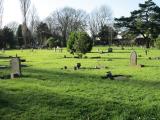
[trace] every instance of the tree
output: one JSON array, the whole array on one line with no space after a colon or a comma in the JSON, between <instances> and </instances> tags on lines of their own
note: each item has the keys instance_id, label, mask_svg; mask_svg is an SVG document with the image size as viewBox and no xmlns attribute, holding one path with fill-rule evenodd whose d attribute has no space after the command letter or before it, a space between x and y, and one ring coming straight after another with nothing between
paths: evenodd
<instances>
[{"instance_id":1,"label":"tree","mask_svg":"<svg viewBox=\"0 0 160 120\"><path fill-rule=\"evenodd\" d=\"M87 54L86 53L91 51L93 44L93 42L89 35L85 32L74 32L76 33L71 33L71 34L67 42L68 42L67 44L68 50L69 50L73 53L75 53L79 55L83 54Z\"/></svg>"},{"instance_id":2,"label":"tree","mask_svg":"<svg viewBox=\"0 0 160 120\"><path fill-rule=\"evenodd\" d=\"M152 0L148 0L143 4L139 4L139 10L135 10L132 12L130 17L126 17L116 18L115 21L116 21L115 26L118 27L124 28L131 33L136 35L140 35L139 34L143 36L146 42L146 47L149 48L151 43L153 42L152 40L156 39L158 36L160 32L160 9Z\"/></svg>"},{"instance_id":3,"label":"tree","mask_svg":"<svg viewBox=\"0 0 160 120\"><path fill-rule=\"evenodd\" d=\"M78 38L77 32L72 32L69 37L68 41L67 42L67 49L71 54L75 54L73 53L77 51L75 49L74 46L75 42Z\"/></svg>"},{"instance_id":4,"label":"tree","mask_svg":"<svg viewBox=\"0 0 160 120\"><path fill-rule=\"evenodd\" d=\"M107 6L102 6L98 9L96 9L91 12L88 23L89 25L89 29L92 36L92 39L95 40L95 39L98 35L98 32L99 34L101 27L102 29L102 26L111 24L112 20L112 14L111 9Z\"/></svg>"},{"instance_id":5,"label":"tree","mask_svg":"<svg viewBox=\"0 0 160 120\"><path fill-rule=\"evenodd\" d=\"M106 25L102 26L99 33L98 34L99 39L100 37L100 41L104 42L106 44L111 45L112 41L112 40L117 34L115 30L111 27Z\"/></svg>"},{"instance_id":6,"label":"tree","mask_svg":"<svg viewBox=\"0 0 160 120\"><path fill-rule=\"evenodd\" d=\"M27 47L27 32L28 28L27 26L27 22L28 18L27 20L28 16L27 17L28 13L31 2L30 0L20 0L21 9L23 18L22 31L23 36L24 40L24 46Z\"/></svg>"},{"instance_id":7,"label":"tree","mask_svg":"<svg viewBox=\"0 0 160 120\"><path fill-rule=\"evenodd\" d=\"M14 40L14 35L13 31L9 28L8 27L4 27L4 28L0 30L0 48L14 48L16 43L15 38Z\"/></svg>"},{"instance_id":8,"label":"tree","mask_svg":"<svg viewBox=\"0 0 160 120\"><path fill-rule=\"evenodd\" d=\"M37 41L39 46L43 46L44 45L46 40L50 37L51 37L51 34L48 27L46 23L40 22L36 29L36 30L38 41Z\"/></svg>"},{"instance_id":9,"label":"tree","mask_svg":"<svg viewBox=\"0 0 160 120\"><path fill-rule=\"evenodd\" d=\"M16 33L16 37L18 42L18 44L21 48L24 44L24 41L22 33L22 25L19 25L18 29Z\"/></svg>"},{"instance_id":10,"label":"tree","mask_svg":"<svg viewBox=\"0 0 160 120\"><path fill-rule=\"evenodd\" d=\"M60 46L66 46L66 42L68 38L70 33L74 31L84 31L86 29L87 23L87 16L86 12L85 12L82 10L76 10L72 8L68 7L65 7L65 8L58 10L54 12L53 13L50 17L47 18L47 24L48 24L51 31L51 33L55 33L61 35L63 40L61 44L63 44Z\"/></svg>"},{"instance_id":11,"label":"tree","mask_svg":"<svg viewBox=\"0 0 160 120\"><path fill-rule=\"evenodd\" d=\"M7 47L10 48L14 48L16 44L16 42L14 38L14 34L12 30L10 28L6 27L4 27L3 30L3 38L5 42L6 40L5 47L6 49Z\"/></svg>"}]
</instances>

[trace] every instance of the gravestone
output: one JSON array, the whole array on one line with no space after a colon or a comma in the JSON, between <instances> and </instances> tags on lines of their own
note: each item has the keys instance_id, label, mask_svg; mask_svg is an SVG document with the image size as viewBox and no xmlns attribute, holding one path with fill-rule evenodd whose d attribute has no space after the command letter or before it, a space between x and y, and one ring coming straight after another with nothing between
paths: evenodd
<instances>
[{"instance_id":1,"label":"gravestone","mask_svg":"<svg viewBox=\"0 0 160 120\"><path fill-rule=\"evenodd\" d=\"M59 52L61 52L62 54L63 50L62 47L61 49L60 47Z\"/></svg>"},{"instance_id":2,"label":"gravestone","mask_svg":"<svg viewBox=\"0 0 160 120\"><path fill-rule=\"evenodd\" d=\"M108 53L112 53L113 51L113 49L112 48L108 48Z\"/></svg>"},{"instance_id":3,"label":"gravestone","mask_svg":"<svg viewBox=\"0 0 160 120\"><path fill-rule=\"evenodd\" d=\"M21 76L21 63L20 58L16 57L14 58L12 58L10 62L11 68L11 77L13 80L13 78Z\"/></svg>"},{"instance_id":4,"label":"gravestone","mask_svg":"<svg viewBox=\"0 0 160 120\"><path fill-rule=\"evenodd\" d=\"M21 52L23 52L23 48L20 48Z\"/></svg>"},{"instance_id":5,"label":"gravestone","mask_svg":"<svg viewBox=\"0 0 160 120\"><path fill-rule=\"evenodd\" d=\"M133 66L137 66L137 54L134 50L131 54L130 59L130 65Z\"/></svg>"},{"instance_id":6,"label":"gravestone","mask_svg":"<svg viewBox=\"0 0 160 120\"><path fill-rule=\"evenodd\" d=\"M33 49L32 47L31 52L34 52L34 48Z\"/></svg>"},{"instance_id":7,"label":"gravestone","mask_svg":"<svg viewBox=\"0 0 160 120\"><path fill-rule=\"evenodd\" d=\"M3 47L2 49L2 53L5 53L5 49Z\"/></svg>"}]
</instances>

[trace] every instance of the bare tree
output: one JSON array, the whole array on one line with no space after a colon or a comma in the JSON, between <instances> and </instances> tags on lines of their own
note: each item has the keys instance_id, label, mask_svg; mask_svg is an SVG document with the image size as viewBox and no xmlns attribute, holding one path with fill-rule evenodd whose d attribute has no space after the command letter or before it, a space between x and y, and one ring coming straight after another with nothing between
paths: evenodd
<instances>
[{"instance_id":1,"label":"bare tree","mask_svg":"<svg viewBox=\"0 0 160 120\"><path fill-rule=\"evenodd\" d=\"M111 24L112 19L113 21L112 17L112 13L109 7L105 6L102 6L98 9L96 9L91 12L88 23L89 25L89 29L93 39L95 39L95 38L99 32L102 26Z\"/></svg>"},{"instance_id":2,"label":"bare tree","mask_svg":"<svg viewBox=\"0 0 160 120\"><path fill-rule=\"evenodd\" d=\"M16 34L19 24L17 22L13 21L13 22L8 23L6 26L11 29L14 33L15 34Z\"/></svg>"},{"instance_id":3,"label":"bare tree","mask_svg":"<svg viewBox=\"0 0 160 120\"><path fill-rule=\"evenodd\" d=\"M23 22L22 31L24 39L24 45L26 48L27 44L27 30L28 32L27 22L28 18L27 20L28 16L27 17L28 13L31 2L30 0L20 0L20 5L23 18Z\"/></svg>"},{"instance_id":4,"label":"bare tree","mask_svg":"<svg viewBox=\"0 0 160 120\"><path fill-rule=\"evenodd\" d=\"M49 26L49 28L55 32L57 32L58 30L59 35L60 33L63 39L63 43L65 43L62 45L65 45L66 42L70 33L70 32L75 31L84 31L86 28L87 24L86 17L87 19L87 14L82 10L76 10L72 8L66 7L65 8L58 10L54 12L53 13L49 18L48 16L47 23Z\"/></svg>"},{"instance_id":5,"label":"bare tree","mask_svg":"<svg viewBox=\"0 0 160 120\"><path fill-rule=\"evenodd\" d=\"M47 24L49 29L51 33L52 33L56 32L54 31L55 29L54 25L55 27L55 22L53 17L52 16L48 16L45 20L46 24Z\"/></svg>"},{"instance_id":6,"label":"bare tree","mask_svg":"<svg viewBox=\"0 0 160 120\"><path fill-rule=\"evenodd\" d=\"M4 10L3 6L4 0L0 0L0 29L2 26L2 22L3 20L2 21L3 17L3 10Z\"/></svg>"},{"instance_id":7,"label":"bare tree","mask_svg":"<svg viewBox=\"0 0 160 120\"><path fill-rule=\"evenodd\" d=\"M35 46L36 42L36 31L38 24L39 26L40 21L37 11L34 5L32 5L29 10L29 17L28 24L31 36L31 38L29 42L29 43L31 46Z\"/></svg>"},{"instance_id":8,"label":"bare tree","mask_svg":"<svg viewBox=\"0 0 160 120\"><path fill-rule=\"evenodd\" d=\"M29 23L29 28L32 34L35 32L37 26L40 22L40 20L36 9L34 5L32 5L29 11L29 19L28 23L29 21L28 25Z\"/></svg>"}]
</instances>

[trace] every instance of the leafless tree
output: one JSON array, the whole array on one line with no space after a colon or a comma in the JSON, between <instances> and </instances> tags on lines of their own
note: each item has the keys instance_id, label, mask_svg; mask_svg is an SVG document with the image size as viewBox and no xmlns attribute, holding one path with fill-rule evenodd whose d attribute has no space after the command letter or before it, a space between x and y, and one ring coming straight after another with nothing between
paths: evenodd
<instances>
[{"instance_id":1,"label":"leafless tree","mask_svg":"<svg viewBox=\"0 0 160 120\"><path fill-rule=\"evenodd\" d=\"M19 24L17 22L13 21L13 22L8 23L6 26L11 29L14 33L15 34L16 34Z\"/></svg>"},{"instance_id":2,"label":"leafless tree","mask_svg":"<svg viewBox=\"0 0 160 120\"><path fill-rule=\"evenodd\" d=\"M56 32L60 34L62 36L64 44L66 42L70 33L70 32L75 31L84 31L86 29L87 23L87 16L86 12L85 12L82 10L76 10L72 8L68 7L65 7L65 8L58 10L52 13L47 19L47 23L52 32Z\"/></svg>"},{"instance_id":3,"label":"leafless tree","mask_svg":"<svg viewBox=\"0 0 160 120\"><path fill-rule=\"evenodd\" d=\"M28 16L28 13L31 2L30 0L20 0L20 5L23 18L22 32L23 33L24 41L24 46L27 47L27 30L28 32L27 22L28 18L27 20Z\"/></svg>"},{"instance_id":4,"label":"leafless tree","mask_svg":"<svg viewBox=\"0 0 160 120\"><path fill-rule=\"evenodd\" d=\"M4 0L0 0L0 29L2 26L3 13L4 8L3 7Z\"/></svg>"},{"instance_id":5,"label":"leafless tree","mask_svg":"<svg viewBox=\"0 0 160 120\"><path fill-rule=\"evenodd\" d=\"M29 11L29 21L28 19L29 24L28 22L29 28L32 34L35 32L36 28L40 21L37 11L34 5L32 5Z\"/></svg>"},{"instance_id":6,"label":"leafless tree","mask_svg":"<svg viewBox=\"0 0 160 120\"><path fill-rule=\"evenodd\" d=\"M112 19L113 21L112 16L112 12L110 8L106 6L102 6L98 9L96 9L91 12L88 23L89 25L89 29L91 34L94 40L96 36L98 34L100 29L101 29L102 26L111 24Z\"/></svg>"}]
</instances>

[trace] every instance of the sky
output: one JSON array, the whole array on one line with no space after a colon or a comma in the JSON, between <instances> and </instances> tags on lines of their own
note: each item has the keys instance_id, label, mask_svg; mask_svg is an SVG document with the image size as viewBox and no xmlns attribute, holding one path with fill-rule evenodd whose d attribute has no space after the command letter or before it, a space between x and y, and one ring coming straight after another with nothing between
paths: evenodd
<instances>
[{"instance_id":1,"label":"sky","mask_svg":"<svg viewBox=\"0 0 160 120\"><path fill-rule=\"evenodd\" d=\"M146 1L144 0L31 0L34 5L36 8L39 16L41 20L45 19L49 14L56 10L68 6L66 7L71 7L77 9L82 9L89 13L96 8L97 8L103 5L109 6L113 13L113 17L128 16L130 15L130 12L136 9L138 9L138 5L139 3L143 3ZM22 17L20 9L20 5L19 0L4 0L4 5L3 22L3 26L6 25L11 22L15 21L19 23L22 23ZM159 6L160 6L160 0L152 0Z\"/></svg>"}]
</instances>

